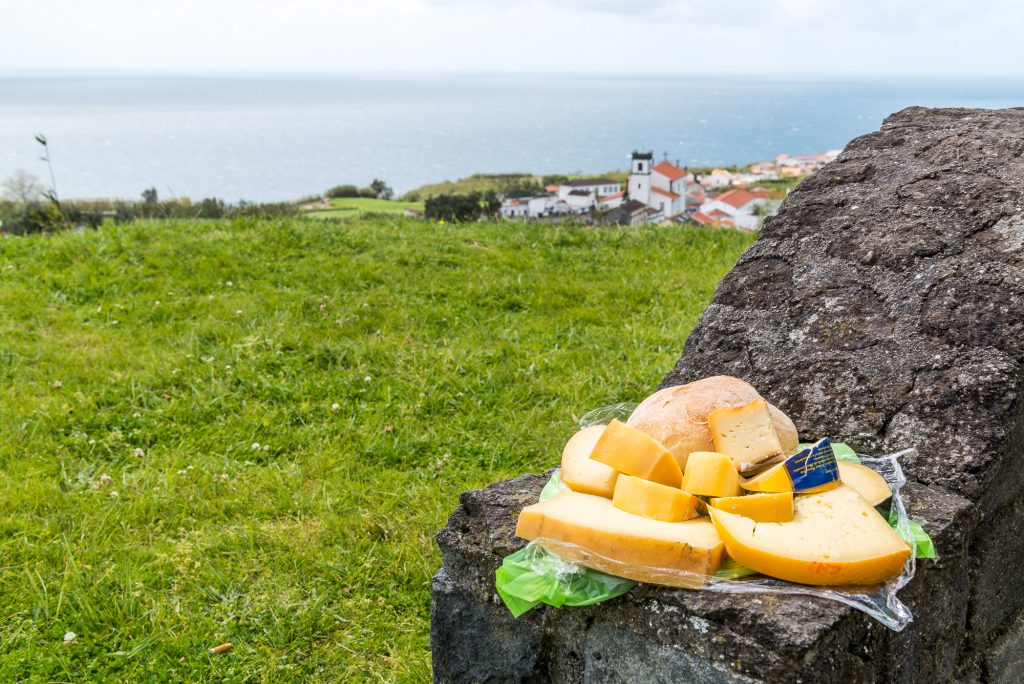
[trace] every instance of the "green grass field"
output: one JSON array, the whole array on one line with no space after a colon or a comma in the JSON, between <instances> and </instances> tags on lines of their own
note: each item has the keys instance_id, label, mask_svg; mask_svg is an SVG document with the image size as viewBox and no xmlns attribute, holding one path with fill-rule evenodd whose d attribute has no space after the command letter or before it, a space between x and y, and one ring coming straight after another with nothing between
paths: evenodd
<instances>
[{"instance_id":1,"label":"green grass field","mask_svg":"<svg viewBox=\"0 0 1024 684\"><path fill-rule=\"evenodd\" d=\"M582 229L508 223L442 226L396 218L338 223L307 220L137 223L82 233L0 239L0 404L3 438L0 442L0 681L80 682L113 681L259 682L428 681L429 580L440 564L434 538L463 490L555 464L576 417L592 407L646 396L670 367L717 282L754 237L737 232L680 228ZM229 640L235 649L212 657L206 649Z\"/></svg>"},{"instance_id":2,"label":"green grass field","mask_svg":"<svg viewBox=\"0 0 1024 684\"><path fill-rule=\"evenodd\" d=\"M371 198L336 198L330 200L331 208L321 208L319 204L308 205L304 207L307 216L313 218L347 218L360 217L366 214L371 213L402 215L404 209L414 209L422 211L425 203L418 201L386 200Z\"/></svg>"}]
</instances>

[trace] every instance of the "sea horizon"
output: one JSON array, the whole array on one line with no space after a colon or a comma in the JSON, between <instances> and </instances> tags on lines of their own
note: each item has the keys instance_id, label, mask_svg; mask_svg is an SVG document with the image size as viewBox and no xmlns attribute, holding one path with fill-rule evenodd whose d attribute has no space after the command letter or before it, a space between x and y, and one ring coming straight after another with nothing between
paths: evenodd
<instances>
[{"instance_id":1,"label":"sea horizon","mask_svg":"<svg viewBox=\"0 0 1024 684\"><path fill-rule=\"evenodd\" d=\"M0 75L0 180L20 169L45 177L35 134L48 136L60 195L69 198L137 198L143 189L155 186L162 197L217 197L230 201L281 201L314 195L334 185L384 179L400 194L421 185L482 173L598 173L626 168L631 149L648 149L688 167L742 165L787 154L815 153L844 146L851 138L875 130L887 115L912 105L1004 108L1024 105L1024 79L999 77L841 76L586 74L447 73L430 75L383 72L371 74L100 74Z\"/></svg>"}]
</instances>

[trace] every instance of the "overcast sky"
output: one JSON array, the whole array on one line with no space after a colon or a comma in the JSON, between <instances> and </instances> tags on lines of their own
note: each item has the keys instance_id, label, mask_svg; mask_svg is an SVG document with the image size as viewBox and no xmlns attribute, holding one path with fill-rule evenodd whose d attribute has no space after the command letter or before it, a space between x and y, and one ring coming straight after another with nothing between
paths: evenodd
<instances>
[{"instance_id":1,"label":"overcast sky","mask_svg":"<svg viewBox=\"0 0 1024 684\"><path fill-rule=\"evenodd\" d=\"M241 0L0 0L0 73L71 72L128 72L217 73L418 71L648 73L759 73L824 75L891 74L1024 76L1024 1L1015 0Z\"/></svg>"}]
</instances>

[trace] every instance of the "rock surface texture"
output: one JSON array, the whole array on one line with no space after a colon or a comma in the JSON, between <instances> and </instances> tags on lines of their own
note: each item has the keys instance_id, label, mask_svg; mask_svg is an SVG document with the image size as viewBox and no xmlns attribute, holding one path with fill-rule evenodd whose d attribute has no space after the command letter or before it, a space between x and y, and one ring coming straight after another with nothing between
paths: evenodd
<instances>
[{"instance_id":1,"label":"rock surface texture","mask_svg":"<svg viewBox=\"0 0 1024 684\"><path fill-rule=\"evenodd\" d=\"M642 585L617 600L591 608L534 609L516 621L504 608L493 589L494 572L503 557L523 544L512 534L519 509L535 500L547 476L528 475L467 493L438 538L444 563L433 583L432 644L436 682L815 682L1024 681L1024 590L1024 397L1024 110L908 109L889 117L879 131L851 141L839 158L800 184L723 281L662 387L727 373L747 380L794 419L804 440L825 436L851 443L863 453L884 453L915 446L917 454L905 460L907 509L932 535L941 558L919 563L915 580L901 592L916 621L899 634L840 604L810 598L720 595Z\"/></svg>"}]
</instances>

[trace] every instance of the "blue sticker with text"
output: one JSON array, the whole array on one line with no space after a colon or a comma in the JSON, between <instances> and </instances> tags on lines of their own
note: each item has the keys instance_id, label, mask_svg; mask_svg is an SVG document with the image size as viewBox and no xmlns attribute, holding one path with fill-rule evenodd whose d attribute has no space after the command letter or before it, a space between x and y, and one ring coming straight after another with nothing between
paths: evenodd
<instances>
[{"instance_id":1,"label":"blue sticker with text","mask_svg":"<svg viewBox=\"0 0 1024 684\"><path fill-rule=\"evenodd\" d=\"M784 466L793 484L793 492L800 492L833 482L839 479L838 465L829 439L826 438L790 457L784 462Z\"/></svg>"}]
</instances>

